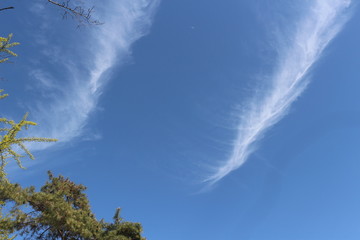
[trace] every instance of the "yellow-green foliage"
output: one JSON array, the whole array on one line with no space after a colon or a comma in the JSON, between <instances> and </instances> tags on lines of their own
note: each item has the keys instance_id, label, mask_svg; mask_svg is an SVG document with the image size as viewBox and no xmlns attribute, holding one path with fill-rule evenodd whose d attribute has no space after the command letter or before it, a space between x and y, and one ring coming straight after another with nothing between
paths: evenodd
<instances>
[{"instance_id":1,"label":"yellow-green foliage","mask_svg":"<svg viewBox=\"0 0 360 240\"><path fill-rule=\"evenodd\" d=\"M1 94L4 90L2 89L0 89L0 99L2 99L8 96L8 94Z\"/></svg>"},{"instance_id":2,"label":"yellow-green foliage","mask_svg":"<svg viewBox=\"0 0 360 240\"><path fill-rule=\"evenodd\" d=\"M4 124L10 126L8 127L0 128L0 132L4 133L0 138L1 139L0 144L0 153L1 165L0 170L1 172L6 164L6 159L11 158L15 159L20 168L24 168L21 164L20 157L25 157L14 150L13 149L14 144L24 151L26 155L32 159L34 159L34 157L30 151L26 147L24 144L26 142L53 142L57 139L44 138L34 137L27 137L17 138L17 134L24 128L27 129L31 125L35 126L36 124L35 122L29 121L27 119L28 114L26 114L21 121L17 123L12 120L9 120L5 118L0 118L0 122L4 123Z\"/></svg>"},{"instance_id":3,"label":"yellow-green foliage","mask_svg":"<svg viewBox=\"0 0 360 240\"><path fill-rule=\"evenodd\" d=\"M16 234L23 239L60 239L73 240L78 239L95 240L147 240L142 236L142 224L124 221L120 215L120 209L116 210L113 222L109 223L102 220L98 221L91 210L88 198L84 192L87 188L83 185L74 183L73 181L60 175L56 177L49 171L49 180L38 191L33 187L23 188L18 184L14 184L4 181L0 183L0 202L8 203L8 215L2 227L0 219L0 234L2 229L11 235Z\"/></svg>"},{"instance_id":4,"label":"yellow-green foliage","mask_svg":"<svg viewBox=\"0 0 360 240\"><path fill-rule=\"evenodd\" d=\"M0 38L0 52L1 56L0 63L2 63L8 60L9 60L9 56L17 56L17 54L10 50L8 49L14 46L19 45L19 43L17 42L10 43L12 36L12 34L9 34L7 38L1 37Z\"/></svg>"},{"instance_id":5,"label":"yellow-green foliage","mask_svg":"<svg viewBox=\"0 0 360 240\"><path fill-rule=\"evenodd\" d=\"M0 240L11 240L15 239L16 236L14 236L10 237L13 231L10 229L9 228L12 224L13 218L12 218L8 216L4 216L2 213L2 207L5 203L2 201L0 201Z\"/></svg>"},{"instance_id":6,"label":"yellow-green foliage","mask_svg":"<svg viewBox=\"0 0 360 240\"><path fill-rule=\"evenodd\" d=\"M35 126L37 123L27 120L28 114L25 114L22 120L18 123L12 120L5 118L0 118L0 122L2 125L0 128L0 181L5 180L6 182L6 174L4 170L5 166L7 165L8 159L14 159L17 163L20 168L23 168L20 158L26 156L31 157L29 158L34 159L34 157L24 144L24 143L29 142L53 142L57 140L55 139L34 137L17 137L18 133L24 128L27 129L30 125ZM0 63L7 61L9 56L17 56L17 54L8 49L19 44L16 42L10 43L13 34L9 34L7 38L0 37ZM0 88L0 100L8 96L8 94L3 94L3 90ZM21 150L26 154L22 155L13 149L13 148L16 147Z\"/></svg>"},{"instance_id":7,"label":"yellow-green foliage","mask_svg":"<svg viewBox=\"0 0 360 240\"><path fill-rule=\"evenodd\" d=\"M20 168L23 168L20 158L26 156L27 156L31 159L35 159L34 158L33 154L28 150L24 144L26 142L53 142L57 141L56 139L36 137L17 137L18 134L23 128L28 129L29 126L35 126L37 123L27 120L28 114L25 114L22 120L17 123L12 120L8 120L7 118L0 118L0 123L3 123L4 127L0 129L0 133L3 133L0 137L0 158L1 162L0 169L0 180L5 178L5 174L4 169L7 163L7 159L11 158L15 160ZM25 154L24 156L20 154L14 150L13 146L16 146L22 150ZM7 95L1 95L0 98L2 98ZM0 89L0 94L2 91Z\"/></svg>"}]
</instances>

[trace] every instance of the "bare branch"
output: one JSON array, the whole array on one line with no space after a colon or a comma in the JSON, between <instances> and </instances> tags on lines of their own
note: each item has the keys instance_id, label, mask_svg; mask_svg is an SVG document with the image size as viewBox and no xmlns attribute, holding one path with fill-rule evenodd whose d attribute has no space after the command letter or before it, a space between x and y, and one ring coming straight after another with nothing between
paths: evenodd
<instances>
[{"instance_id":1,"label":"bare branch","mask_svg":"<svg viewBox=\"0 0 360 240\"><path fill-rule=\"evenodd\" d=\"M69 15L73 18L77 19L79 23L79 26L85 24L101 25L102 24L100 21L92 19L92 14L94 11L94 7L89 8L85 9L81 5L71 6L70 5L71 0L63 1L65 2L60 2L52 0L47 0L47 2L59 7L63 9L64 11L63 18L67 18L68 14Z\"/></svg>"}]
</instances>

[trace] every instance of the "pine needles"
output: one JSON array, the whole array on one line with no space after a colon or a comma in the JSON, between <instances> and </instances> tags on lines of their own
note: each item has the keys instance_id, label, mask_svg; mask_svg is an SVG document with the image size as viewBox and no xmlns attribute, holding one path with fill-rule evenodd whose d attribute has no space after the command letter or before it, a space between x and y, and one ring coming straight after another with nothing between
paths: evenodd
<instances>
[{"instance_id":1,"label":"pine needles","mask_svg":"<svg viewBox=\"0 0 360 240\"><path fill-rule=\"evenodd\" d=\"M0 123L2 123L6 126L4 128L0 128L0 132L4 133L0 138L0 161L1 159L0 171L2 172L7 163L7 159L11 158L14 159L20 168L24 168L21 163L20 158L27 156L31 159L35 159L33 155L27 148L23 143L30 142L53 142L57 141L56 139L36 137L22 137L18 138L17 135L23 128L27 130L29 126L35 126L37 123L27 120L28 114L25 114L22 120L17 123L12 120L9 120L5 118L0 118ZM14 146L16 146L23 151L25 155L20 154L14 150Z\"/></svg>"},{"instance_id":2,"label":"pine needles","mask_svg":"<svg viewBox=\"0 0 360 240\"><path fill-rule=\"evenodd\" d=\"M25 145L24 143L29 142L53 142L57 141L56 139L36 137L17 137L19 132L23 129L28 129L29 126L35 126L37 123L27 120L28 114L27 112L22 119L18 123L12 120L5 118L0 118L0 124L3 126L0 126L0 181L6 180L6 174L4 169L8 162L8 159L14 159L20 168L24 168L21 162L21 158L27 156L31 159L35 159L33 155ZM19 44L18 42L11 42L12 34L9 34L7 38L0 37L0 64L8 61L10 56L17 56L17 54L8 49ZM6 98L9 94L3 94L4 90L0 89L0 99ZM20 155L19 150L25 153Z\"/></svg>"},{"instance_id":3,"label":"pine needles","mask_svg":"<svg viewBox=\"0 0 360 240\"><path fill-rule=\"evenodd\" d=\"M8 61L10 56L17 56L17 54L10 50L8 49L14 46L21 44L17 42L9 43L11 42L12 34L9 34L7 38L1 37L0 38L0 59L1 57L0 62L1 63Z\"/></svg>"}]
</instances>

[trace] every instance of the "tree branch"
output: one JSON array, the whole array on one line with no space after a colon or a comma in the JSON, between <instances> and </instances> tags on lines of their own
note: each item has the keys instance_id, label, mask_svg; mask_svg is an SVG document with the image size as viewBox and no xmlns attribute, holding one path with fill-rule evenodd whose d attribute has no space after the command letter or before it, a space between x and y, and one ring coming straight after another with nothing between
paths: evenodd
<instances>
[{"instance_id":1,"label":"tree branch","mask_svg":"<svg viewBox=\"0 0 360 240\"><path fill-rule=\"evenodd\" d=\"M48 231L51 227L52 226L49 227L42 232L39 236L38 239L42 239L43 234Z\"/></svg>"},{"instance_id":2,"label":"tree branch","mask_svg":"<svg viewBox=\"0 0 360 240\"><path fill-rule=\"evenodd\" d=\"M14 9L14 7L10 6L11 7L0 8L0 11L9 10L10 9Z\"/></svg>"},{"instance_id":3,"label":"tree branch","mask_svg":"<svg viewBox=\"0 0 360 240\"><path fill-rule=\"evenodd\" d=\"M66 18L68 14L69 15L70 15L78 20L80 24L79 25L83 24L85 22L89 24L93 24L98 25L103 24L97 20L92 19L92 14L94 10L94 7L93 7L86 9L79 5L78 5L74 7L69 6L70 0L65 1L61 3L57 1L51 0L47 0L49 4L50 3L63 9L64 13L63 17Z\"/></svg>"}]
</instances>

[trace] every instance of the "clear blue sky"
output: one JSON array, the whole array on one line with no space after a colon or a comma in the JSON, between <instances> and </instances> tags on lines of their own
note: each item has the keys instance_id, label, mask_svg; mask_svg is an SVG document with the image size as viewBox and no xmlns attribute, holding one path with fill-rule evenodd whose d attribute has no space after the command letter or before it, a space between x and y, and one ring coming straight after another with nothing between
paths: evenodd
<instances>
[{"instance_id":1,"label":"clear blue sky","mask_svg":"<svg viewBox=\"0 0 360 240\"><path fill-rule=\"evenodd\" d=\"M355 3L348 0L240 1L187 0L177 1L133 0L110 0L96 5L96 15L104 25L76 29L76 21L62 19L59 10L41 0L33 1L3 1L16 6L14 10L1 12L2 36L13 32L15 41L22 43L13 50L20 55L10 63L1 65L1 85L11 96L2 102L2 115L18 120L26 111L40 125L29 130L28 135L56 137L60 142L53 145L30 145L37 159L23 161L28 170L19 170L13 166L9 167L10 178L25 185L40 185L46 180L46 170L69 177L76 182L86 185L92 208L98 218L110 220L116 208L121 206L124 219L143 223L145 236L150 240L216 240L356 240L360 238L360 149L358 145L360 136L359 81L360 36L358 24L360 17Z\"/></svg>"}]
</instances>

